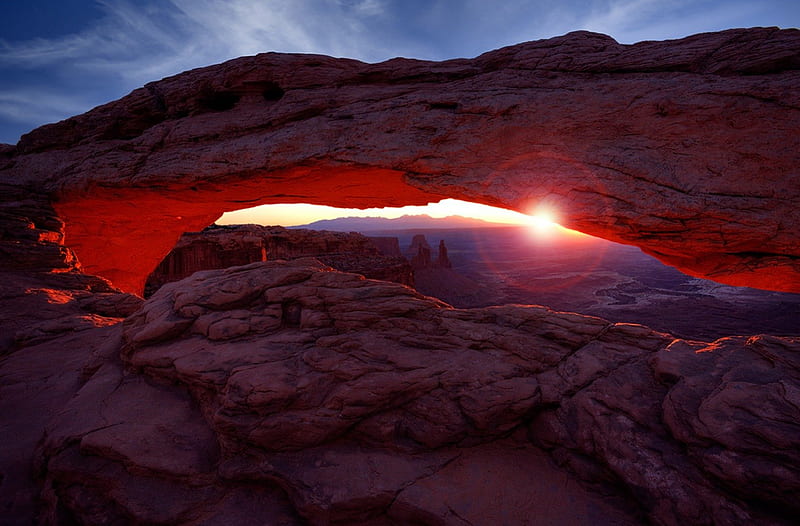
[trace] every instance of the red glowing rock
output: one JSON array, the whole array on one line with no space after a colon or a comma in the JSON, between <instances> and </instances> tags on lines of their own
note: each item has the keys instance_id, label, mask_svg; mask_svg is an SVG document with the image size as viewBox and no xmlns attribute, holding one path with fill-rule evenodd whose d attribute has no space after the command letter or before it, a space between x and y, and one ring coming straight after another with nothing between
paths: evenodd
<instances>
[{"instance_id":1,"label":"red glowing rock","mask_svg":"<svg viewBox=\"0 0 800 526\"><path fill-rule=\"evenodd\" d=\"M33 184L52 193L58 213L66 222L66 240L87 270L106 277L125 290L141 292L145 277L184 231L200 230L225 211L266 203L303 202L352 207L420 204L447 196L525 211L542 204L555 209L565 226L619 242L633 244L688 273L727 283L800 292L800 179L796 168L800 163L800 31L756 28L697 35L679 40L622 45L606 36L584 32L495 50L478 57L437 63L397 58L377 65L313 55L262 54L180 74L148 85L123 98L57 124L44 126L24 136L16 148L3 150L1 180Z\"/></svg>"}]
</instances>

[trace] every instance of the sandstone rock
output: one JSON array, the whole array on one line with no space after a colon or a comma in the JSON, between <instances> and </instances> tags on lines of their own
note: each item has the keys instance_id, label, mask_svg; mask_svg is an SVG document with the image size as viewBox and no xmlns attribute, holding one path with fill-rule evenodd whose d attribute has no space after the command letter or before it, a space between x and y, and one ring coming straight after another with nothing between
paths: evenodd
<instances>
[{"instance_id":1,"label":"sandstone rock","mask_svg":"<svg viewBox=\"0 0 800 526\"><path fill-rule=\"evenodd\" d=\"M113 288L106 280L79 272L80 266L71 251L63 245L63 226L45 196L31 189L12 185L0 187L0 343L0 450L0 515L4 524L31 524L36 513L40 489L35 482L32 461L33 449L41 439L47 422L59 412L96 368L95 362L105 344L118 354L119 321L140 307L141 299Z\"/></svg>"},{"instance_id":2,"label":"sandstone rock","mask_svg":"<svg viewBox=\"0 0 800 526\"><path fill-rule=\"evenodd\" d=\"M358 272L370 278L387 280L413 286L413 271L402 257L383 255L371 240L360 234L283 228L278 226L241 225L225 226L214 225L199 232L187 232L182 235L177 244L149 276L145 285L145 296L149 296L163 284L181 279L201 270L218 269L275 259L291 259L307 256L319 257L327 264L345 272Z\"/></svg>"},{"instance_id":3,"label":"sandstone rock","mask_svg":"<svg viewBox=\"0 0 800 526\"><path fill-rule=\"evenodd\" d=\"M798 237L800 96L795 88L800 80L800 30L757 27L697 35L678 40L621 45L607 36L584 32L499 49L474 58L436 63L399 58L376 65L312 55L262 54L188 72L153 83L87 113L28 133L14 149L5 149L0 181L28 184L53 194L58 215L66 221L69 244L88 271L108 278L125 290L140 293L146 276L184 231L200 230L225 211L263 203L300 202L356 207L416 204L452 197L528 212L538 207L551 208L566 227L636 246L687 273L726 283L800 292Z\"/></svg>"},{"instance_id":4,"label":"sandstone rock","mask_svg":"<svg viewBox=\"0 0 800 526\"><path fill-rule=\"evenodd\" d=\"M557 524L561 525L612 524L619 525L637 523L636 515L615 509L613 496L590 495L573 480L562 472L557 471L549 458L519 441L511 439L483 446L461 450L457 458L431 476L415 482L400 492L389 511L390 516L406 524L422 523L473 524ZM431 494L436 494L438 498L431 503ZM477 478L481 481L480 487L473 483Z\"/></svg>"},{"instance_id":5,"label":"sandstone rock","mask_svg":"<svg viewBox=\"0 0 800 526\"><path fill-rule=\"evenodd\" d=\"M383 236L379 237L375 236L368 236L369 239L375 244L383 255L390 256L402 256L399 244L399 241L397 237L389 237Z\"/></svg>"},{"instance_id":6,"label":"sandstone rock","mask_svg":"<svg viewBox=\"0 0 800 526\"><path fill-rule=\"evenodd\" d=\"M3 299L3 308L0 312L0 355L70 332L116 323L139 308L141 300L132 295L121 293L104 279L83 274L80 265L72 251L63 245L64 225L55 213L46 196L25 187L9 185L0 187L0 280L0 295Z\"/></svg>"},{"instance_id":7,"label":"sandstone rock","mask_svg":"<svg viewBox=\"0 0 800 526\"><path fill-rule=\"evenodd\" d=\"M498 517L499 509L488 505L480 511L454 499L446 510L439 499L453 483L446 468L456 455L512 454L505 447L517 448L521 459L543 446L562 465L599 489L632 495L640 510L657 524L753 522L784 525L797 511L797 393L799 340L773 337L729 338L711 344L679 341L641 326L608 323L603 320L536 307L509 306L458 311L401 286L334 271L310 259L290 262L268 262L202 273L164 287L125 323L123 358L129 366L150 377L187 387L221 447L221 477L231 481L277 481L299 514L316 524L399 518L461 524L462 517ZM505 435L526 427L530 441L493 449ZM231 319L240 330L213 335L211 327ZM119 454L95 448L91 454L105 458ZM751 396L755 403L740 410ZM330 467L308 471L308 465ZM56 483L66 472L53 474Z\"/></svg>"},{"instance_id":8,"label":"sandstone rock","mask_svg":"<svg viewBox=\"0 0 800 526\"><path fill-rule=\"evenodd\" d=\"M431 248L423 234L418 234L413 237L412 242L407 252L411 255L410 261L413 268L416 269L428 268L432 266L431 252Z\"/></svg>"},{"instance_id":9,"label":"sandstone rock","mask_svg":"<svg viewBox=\"0 0 800 526\"><path fill-rule=\"evenodd\" d=\"M452 264L449 259L446 246L444 240L440 240L438 248L438 254L435 260L432 257L432 250L424 234L417 234L413 236L411 244L408 250L410 257L411 266L417 271L427 269L447 269L452 268Z\"/></svg>"},{"instance_id":10,"label":"sandstone rock","mask_svg":"<svg viewBox=\"0 0 800 526\"><path fill-rule=\"evenodd\" d=\"M783 339L766 336L726 338L694 351L702 354L702 364L683 365L665 376L675 383L664 402L664 421L674 436L687 445L690 454L698 465L742 498L756 497L783 511L787 518L796 517L800 510L800 419L800 391L798 385L800 370L800 338ZM656 361L657 373L662 372L661 363ZM671 352L687 353L686 348Z\"/></svg>"},{"instance_id":11,"label":"sandstone rock","mask_svg":"<svg viewBox=\"0 0 800 526\"><path fill-rule=\"evenodd\" d=\"M0 271L24 270L45 272L78 270L79 265L73 252L63 245L64 233L64 224L53 209L47 196L27 187L10 184L0 184Z\"/></svg>"},{"instance_id":12,"label":"sandstone rock","mask_svg":"<svg viewBox=\"0 0 800 526\"><path fill-rule=\"evenodd\" d=\"M444 240L440 240L437 259L435 265L440 268L452 268L452 264L449 259L447 249Z\"/></svg>"},{"instance_id":13,"label":"sandstone rock","mask_svg":"<svg viewBox=\"0 0 800 526\"><path fill-rule=\"evenodd\" d=\"M800 340L768 337L722 339L712 344L676 340L645 328L534 307L511 306L456 310L402 286L338 272L309 259L200 272L180 282L167 284L123 325L58 333L15 352L1 363L3 431L8 445L1 460L6 511L17 517L33 512L35 488L26 475L26 454L41 437L36 470L44 487L39 513L45 523L111 521L216 524L252 511L250 520L283 524L363 524L525 522L529 510L544 506L539 518L565 523L638 523L640 512L658 524L748 522L788 524L797 511L797 401ZM538 447L544 447L561 465L603 493L617 495L609 503L579 487L570 476L543 461ZM509 483L487 501L485 480ZM36 387L39 372L47 374L48 390ZM72 357L70 362L52 360L56 349ZM58 307L67 311L81 304L68 301ZM127 372L115 357L122 347ZM11 434L25 429L25 441Z\"/></svg>"},{"instance_id":14,"label":"sandstone rock","mask_svg":"<svg viewBox=\"0 0 800 526\"><path fill-rule=\"evenodd\" d=\"M798 515L800 340L763 335L704 342L678 340L650 329L527 305L458 310L402 286L338 272L316 261L270 262L203 272L165 286L146 303L81 270L98 268L132 291L184 231L208 225L222 209L286 199L361 206L416 203L447 194L521 209L548 193L572 226L641 245L694 272L719 273L718 279L796 291L797 114L798 31L755 29L701 35L671 42L621 46L604 36L581 33L439 64L402 60L375 65L313 56L269 55L248 58L166 79L77 118L36 130L14 147L0 146L0 278L0 517L11 524L228 524L444 524L526 522L537 508L542 522L791 525ZM543 461L544 449L561 467Z\"/></svg>"}]
</instances>

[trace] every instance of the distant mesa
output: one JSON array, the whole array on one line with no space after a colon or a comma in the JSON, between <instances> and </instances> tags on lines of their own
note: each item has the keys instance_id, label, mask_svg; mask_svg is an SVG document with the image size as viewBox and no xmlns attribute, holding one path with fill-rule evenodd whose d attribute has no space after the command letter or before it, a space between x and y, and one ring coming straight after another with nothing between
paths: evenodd
<instances>
[{"instance_id":1,"label":"distant mesa","mask_svg":"<svg viewBox=\"0 0 800 526\"><path fill-rule=\"evenodd\" d=\"M304 257L315 257L324 263L340 271L359 273L368 278L390 281L410 286L414 285L413 272L408 262L400 255L398 238L369 238L360 234L300 229L288 229L278 226L250 225L211 226L200 232L188 232L183 234L176 245L148 277L145 288L145 297L149 297L164 284L182 279L202 270L220 269L262 261L283 259L288 260Z\"/></svg>"},{"instance_id":2,"label":"distant mesa","mask_svg":"<svg viewBox=\"0 0 800 526\"><path fill-rule=\"evenodd\" d=\"M387 256L402 257L399 241L397 237L379 236L366 236L379 250L383 255Z\"/></svg>"},{"instance_id":3,"label":"distant mesa","mask_svg":"<svg viewBox=\"0 0 800 526\"><path fill-rule=\"evenodd\" d=\"M221 269L269 260L289 260L307 257L313 257L337 270L361 274L367 278L393 282L416 288L421 292L451 302L465 292L474 293L479 286L453 271L445 240L440 240L436 257L424 234L414 235L405 257L401 251L398 238L389 236L367 236L354 232L320 231L305 229L290 229L278 226L242 225L214 225L198 232L185 232L175 246L147 278L144 296L149 297L165 284L181 280L199 271ZM421 272L421 283L417 283L416 276Z\"/></svg>"},{"instance_id":4,"label":"distant mesa","mask_svg":"<svg viewBox=\"0 0 800 526\"><path fill-rule=\"evenodd\" d=\"M435 218L424 214L420 215L406 215L396 218L370 217L349 217L321 220L291 228L305 228L319 230L354 232L370 232L400 230L427 229L435 229L439 230L448 229L485 228L503 227L509 225L501 223L495 223L478 219L459 216L450 216L442 218Z\"/></svg>"}]
</instances>

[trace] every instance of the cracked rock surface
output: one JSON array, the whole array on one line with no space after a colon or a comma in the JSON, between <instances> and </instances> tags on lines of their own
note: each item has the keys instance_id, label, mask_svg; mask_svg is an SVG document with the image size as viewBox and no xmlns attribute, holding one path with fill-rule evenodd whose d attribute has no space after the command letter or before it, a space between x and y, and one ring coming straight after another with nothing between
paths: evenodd
<instances>
[{"instance_id":1,"label":"cracked rock surface","mask_svg":"<svg viewBox=\"0 0 800 526\"><path fill-rule=\"evenodd\" d=\"M727 338L711 343L678 340L638 325L612 324L600 319L531 305L457 310L400 285L335 271L310 258L287 262L268 262L203 273L165 286L122 324L121 361L111 360L93 375L50 428L39 452L53 509L64 507L83 520L100 505L141 521L156 520L140 510L137 491L109 482L117 471L140 481L156 480L167 496L157 519L196 524L216 508L193 501L222 502L249 484L268 488L276 510L313 524L447 524L526 523L525 515L551 499L573 499L576 505L563 507L555 523L635 523L645 517L656 524L789 523L798 512L800 411L799 339L762 336ZM95 489L92 499L63 490L77 479ZM107 408L76 417L71 407ZM490 500L484 493L490 481L501 486ZM196 487L191 499L180 492ZM98 465L88 474L85 464Z\"/></svg>"}]
</instances>

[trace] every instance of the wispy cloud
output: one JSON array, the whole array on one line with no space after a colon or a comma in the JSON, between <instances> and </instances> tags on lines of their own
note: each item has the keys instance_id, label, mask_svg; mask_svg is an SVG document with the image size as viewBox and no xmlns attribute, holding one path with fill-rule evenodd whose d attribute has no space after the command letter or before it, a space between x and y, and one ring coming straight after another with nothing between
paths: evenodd
<instances>
[{"instance_id":1,"label":"wispy cloud","mask_svg":"<svg viewBox=\"0 0 800 526\"><path fill-rule=\"evenodd\" d=\"M343 55L369 60L387 59L388 50L375 43L367 24L368 20L381 15L384 6L379 0L363 0L355 2L312 0L278 0L271 2L254 2L250 0L174 0L136 5L127 0L105 0L101 2L106 15L100 23L79 33L54 40L37 39L25 42L9 43L0 41L0 64L28 68L63 65L81 71L111 73L139 81L153 80L153 76L171 74L182 70L218 62L231 58L266 51L310 52Z\"/></svg>"},{"instance_id":2,"label":"wispy cloud","mask_svg":"<svg viewBox=\"0 0 800 526\"><path fill-rule=\"evenodd\" d=\"M36 39L19 42L0 42L0 119L13 120L17 125L0 125L0 141L9 140L6 129L20 129L20 123L30 123L30 128L88 110L95 105L120 96L147 82L186 70L265 51L305 52L337 55L376 61L392 57L390 47L377 44L369 25L383 16L385 6L382 0L276 0L268 2L255 2L251 0L180 0L136 2L129 0L103 0L99 3L105 15L98 22L80 32L55 39ZM29 83L7 82L14 71L26 72ZM82 90L94 93L77 96ZM45 96L37 99L32 93ZM57 85L63 90L59 96Z\"/></svg>"},{"instance_id":3,"label":"wispy cloud","mask_svg":"<svg viewBox=\"0 0 800 526\"><path fill-rule=\"evenodd\" d=\"M6 119L24 123L32 121L49 122L63 118L85 110L92 103L79 96L37 89L22 91L0 92L0 119Z\"/></svg>"},{"instance_id":4,"label":"wispy cloud","mask_svg":"<svg viewBox=\"0 0 800 526\"><path fill-rule=\"evenodd\" d=\"M769 14L775 2L754 2L747 0L727 0L722 2L715 0L612 0L593 3L591 8L575 21L576 26L589 30L611 35L623 43L633 43L644 40L661 40L678 38L701 32L713 31L735 27L746 27L763 24L763 21L770 18ZM778 25L785 22L779 17L775 17L766 25Z\"/></svg>"}]
</instances>

